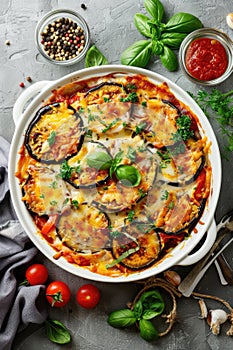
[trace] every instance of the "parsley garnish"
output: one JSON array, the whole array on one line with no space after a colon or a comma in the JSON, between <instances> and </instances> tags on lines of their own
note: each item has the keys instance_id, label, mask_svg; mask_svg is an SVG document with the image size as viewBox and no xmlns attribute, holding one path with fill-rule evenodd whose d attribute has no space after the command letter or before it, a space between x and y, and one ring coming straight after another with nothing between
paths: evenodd
<instances>
[{"instance_id":1,"label":"parsley garnish","mask_svg":"<svg viewBox=\"0 0 233 350\"><path fill-rule=\"evenodd\" d=\"M165 189L161 195L160 199L163 200L167 200L169 195L169 194L170 193L166 190Z\"/></svg>"},{"instance_id":2,"label":"parsley garnish","mask_svg":"<svg viewBox=\"0 0 233 350\"><path fill-rule=\"evenodd\" d=\"M71 202L72 206L74 206L77 210L79 206L79 202L76 200L72 200Z\"/></svg>"},{"instance_id":3,"label":"parsley garnish","mask_svg":"<svg viewBox=\"0 0 233 350\"><path fill-rule=\"evenodd\" d=\"M136 92L134 92L130 93L126 98L120 98L120 101L123 102L130 102L135 103L139 101L138 94L137 96Z\"/></svg>"},{"instance_id":4,"label":"parsley garnish","mask_svg":"<svg viewBox=\"0 0 233 350\"><path fill-rule=\"evenodd\" d=\"M57 181L53 181L49 186L51 188L56 189L57 187Z\"/></svg>"},{"instance_id":5,"label":"parsley garnish","mask_svg":"<svg viewBox=\"0 0 233 350\"><path fill-rule=\"evenodd\" d=\"M116 119L112 121L109 125L105 125L107 126L101 131L104 133L106 132L114 126L115 126L120 119L118 118L116 118Z\"/></svg>"},{"instance_id":6,"label":"parsley garnish","mask_svg":"<svg viewBox=\"0 0 233 350\"><path fill-rule=\"evenodd\" d=\"M127 217L129 222L132 222L134 218L135 212L136 211L133 210L129 211L129 212Z\"/></svg>"},{"instance_id":7,"label":"parsley garnish","mask_svg":"<svg viewBox=\"0 0 233 350\"><path fill-rule=\"evenodd\" d=\"M144 101L140 104L144 107L147 107L147 103L148 102Z\"/></svg>"},{"instance_id":8,"label":"parsley garnish","mask_svg":"<svg viewBox=\"0 0 233 350\"><path fill-rule=\"evenodd\" d=\"M146 122L142 122L136 126L136 130L135 131L137 135L143 131L144 130L145 130L147 125Z\"/></svg>"},{"instance_id":9,"label":"parsley garnish","mask_svg":"<svg viewBox=\"0 0 233 350\"><path fill-rule=\"evenodd\" d=\"M55 206L57 205L57 201L55 200L54 200L50 202L50 205Z\"/></svg>"},{"instance_id":10,"label":"parsley garnish","mask_svg":"<svg viewBox=\"0 0 233 350\"><path fill-rule=\"evenodd\" d=\"M178 129L176 134L173 134L173 139L176 141L184 140L185 141L192 137L193 137L194 133L193 130L189 129L191 128L191 124L192 122L189 116L185 115L181 115L181 116L177 118L176 123Z\"/></svg>"},{"instance_id":11,"label":"parsley garnish","mask_svg":"<svg viewBox=\"0 0 233 350\"><path fill-rule=\"evenodd\" d=\"M59 175L60 175L62 179L66 180L70 179L72 173L74 169L73 167L69 166L68 162L66 160L61 164L60 169L60 171Z\"/></svg>"},{"instance_id":12,"label":"parsley garnish","mask_svg":"<svg viewBox=\"0 0 233 350\"><path fill-rule=\"evenodd\" d=\"M157 153L160 157L161 158L160 165L161 168L167 168L167 163L168 165L171 161L171 157L168 151L163 153L159 151L157 151Z\"/></svg>"}]
</instances>

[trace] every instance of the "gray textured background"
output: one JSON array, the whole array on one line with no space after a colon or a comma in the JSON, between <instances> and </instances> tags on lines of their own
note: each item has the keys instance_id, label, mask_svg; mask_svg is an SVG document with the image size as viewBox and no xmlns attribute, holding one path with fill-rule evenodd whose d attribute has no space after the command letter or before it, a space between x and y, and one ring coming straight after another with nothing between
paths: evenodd
<instances>
[{"instance_id":1,"label":"gray textured background","mask_svg":"<svg viewBox=\"0 0 233 350\"><path fill-rule=\"evenodd\" d=\"M84 61L70 67L60 67L46 62L37 51L34 42L34 32L37 21L50 10L58 8L70 8L79 12L87 21L90 27L92 41L105 55L111 64L120 64L120 55L123 50L135 41L142 38L134 26L133 21L134 14L138 12L145 12L143 0L86 0L87 11L80 8L82 1L76 0L57 1L43 0L1 0L0 7L0 133L10 141L13 135L14 127L12 116L12 108L17 98L22 91L18 84L30 75L33 82L44 80L53 80L73 71L84 68ZM120 330L114 329L107 325L106 321L108 313L115 309L124 307L128 301L133 299L136 293L141 288L136 283L128 284L108 284L94 283L100 288L102 295L100 304L93 310L83 310L75 303L75 293L79 286L87 281L62 271L44 258L39 255L38 260L45 262L50 270L51 279L61 278L71 286L72 292L72 299L70 304L62 310L54 310L50 312L51 316L64 322L71 332L73 340L71 345L63 346L62 349L99 350L142 350L158 349L165 350L203 350L232 349L233 340L225 335L227 325L223 327L220 337L212 335L205 321L199 319L199 308L196 300L183 298L178 301L178 312L177 321L171 333L158 341L150 344L142 340L139 335L134 329ZM176 12L189 12L200 18L205 26L215 27L224 31L233 39L233 31L227 27L225 18L227 14L233 10L233 4L231 0L179 0L175 1L163 0L167 19ZM32 350L43 349L55 350L61 348L46 339L43 328L32 325L17 337L14 350L28 349ZM232 155L229 161L223 160L223 183L216 215L217 220L232 208L232 195L233 191L232 172ZM225 297L229 302L233 303L232 285L225 287L221 286L214 267L211 267L197 288L198 291ZM175 82L183 89L193 92L197 91L200 87L188 81L182 74L180 70L172 73L165 70L157 58L149 64L148 68L163 75ZM222 150L222 137L218 123L212 119L210 120ZM223 91L232 89L233 78L231 77L218 87ZM220 306L207 301L208 306L215 308ZM232 262L231 249L228 249L229 258ZM5 40L10 40L11 45L5 45ZM26 87L31 84L26 81ZM187 272L183 268L182 273Z\"/></svg>"}]
</instances>

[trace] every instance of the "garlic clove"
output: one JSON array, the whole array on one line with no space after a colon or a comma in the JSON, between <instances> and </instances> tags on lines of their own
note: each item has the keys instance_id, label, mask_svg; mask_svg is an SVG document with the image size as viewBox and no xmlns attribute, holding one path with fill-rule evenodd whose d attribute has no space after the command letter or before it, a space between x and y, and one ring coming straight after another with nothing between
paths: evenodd
<instances>
[{"instance_id":1,"label":"garlic clove","mask_svg":"<svg viewBox=\"0 0 233 350\"><path fill-rule=\"evenodd\" d=\"M201 313L201 317L202 319L207 318L208 314L207 306L206 305L203 299L199 299L198 301L200 308Z\"/></svg>"},{"instance_id":2,"label":"garlic clove","mask_svg":"<svg viewBox=\"0 0 233 350\"><path fill-rule=\"evenodd\" d=\"M218 335L220 332L220 325L226 322L228 318L228 314L223 310L221 309L218 309L214 310L209 310L207 317L207 321L210 326L210 330L211 329L213 334Z\"/></svg>"},{"instance_id":3,"label":"garlic clove","mask_svg":"<svg viewBox=\"0 0 233 350\"><path fill-rule=\"evenodd\" d=\"M176 287L181 283L181 278L180 276L176 271L172 270L168 270L163 273L165 279L169 282Z\"/></svg>"},{"instance_id":4,"label":"garlic clove","mask_svg":"<svg viewBox=\"0 0 233 350\"><path fill-rule=\"evenodd\" d=\"M226 21L228 26L232 29L233 29L233 13L229 13L226 17Z\"/></svg>"}]
</instances>

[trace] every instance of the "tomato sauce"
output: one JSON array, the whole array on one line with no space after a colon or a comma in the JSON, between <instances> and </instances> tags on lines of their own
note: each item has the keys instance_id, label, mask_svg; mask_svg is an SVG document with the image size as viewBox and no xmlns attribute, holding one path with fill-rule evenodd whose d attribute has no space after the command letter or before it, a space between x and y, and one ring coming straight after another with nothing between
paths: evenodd
<instances>
[{"instance_id":1,"label":"tomato sauce","mask_svg":"<svg viewBox=\"0 0 233 350\"><path fill-rule=\"evenodd\" d=\"M199 80L208 81L218 78L223 75L227 68L228 64L228 59L226 51L224 47L218 40L209 38L199 38L191 42L187 50L185 60L186 66L189 73L195 78Z\"/></svg>"}]
</instances>

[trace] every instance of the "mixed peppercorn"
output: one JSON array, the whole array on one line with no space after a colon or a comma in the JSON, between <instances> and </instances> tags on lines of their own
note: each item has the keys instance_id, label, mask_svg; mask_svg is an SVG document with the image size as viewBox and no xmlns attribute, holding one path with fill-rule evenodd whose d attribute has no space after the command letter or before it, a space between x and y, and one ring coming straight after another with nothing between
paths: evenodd
<instances>
[{"instance_id":1,"label":"mixed peppercorn","mask_svg":"<svg viewBox=\"0 0 233 350\"><path fill-rule=\"evenodd\" d=\"M85 44L85 39L84 30L75 22L71 19L62 17L47 25L41 34L41 43L43 46L45 52L50 58L54 60L61 61L73 59L81 53L84 48Z\"/></svg>"}]
</instances>

